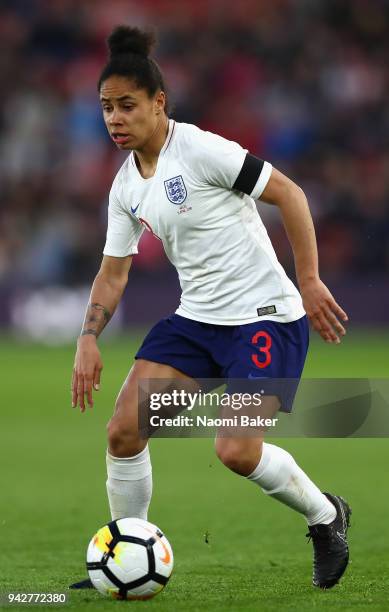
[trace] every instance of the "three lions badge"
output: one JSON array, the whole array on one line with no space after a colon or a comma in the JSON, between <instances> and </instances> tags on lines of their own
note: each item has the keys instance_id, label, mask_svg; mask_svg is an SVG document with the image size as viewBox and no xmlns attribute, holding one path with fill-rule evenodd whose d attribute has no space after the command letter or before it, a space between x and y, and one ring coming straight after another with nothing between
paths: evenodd
<instances>
[{"instance_id":1,"label":"three lions badge","mask_svg":"<svg viewBox=\"0 0 389 612\"><path fill-rule=\"evenodd\" d=\"M171 203L178 205L182 204L185 200L187 196L187 190L183 179L181 175L165 180L164 184L167 197Z\"/></svg>"}]
</instances>

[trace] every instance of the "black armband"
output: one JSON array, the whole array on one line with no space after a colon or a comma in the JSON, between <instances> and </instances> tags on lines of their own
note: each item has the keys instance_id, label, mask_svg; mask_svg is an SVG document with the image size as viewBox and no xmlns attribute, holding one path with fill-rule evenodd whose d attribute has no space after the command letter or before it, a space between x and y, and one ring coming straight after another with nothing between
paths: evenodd
<instances>
[{"instance_id":1,"label":"black armband","mask_svg":"<svg viewBox=\"0 0 389 612\"><path fill-rule=\"evenodd\" d=\"M260 176L264 165L264 161L249 153L247 154L240 172L233 186L234 190L240 191L248 195L251 195Z\"/></svg>"}]
</instances>

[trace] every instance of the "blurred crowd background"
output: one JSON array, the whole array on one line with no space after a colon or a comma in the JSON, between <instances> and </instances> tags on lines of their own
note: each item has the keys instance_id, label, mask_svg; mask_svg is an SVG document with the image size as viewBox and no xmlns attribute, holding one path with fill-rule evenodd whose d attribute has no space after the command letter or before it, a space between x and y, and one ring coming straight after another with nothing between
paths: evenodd
<instances>
[{"instance_id":1,"label":"blurred crowd background","mask_svg":"<svg viewBox=\"0 0 389 612\"><path fill-rule=\"evenodd\" d=\"M0 104L0 324L22 326L29 317L35 326L76 311L82 318L81 304L99 266L105 238L108 193L115 173L125 158L106 135L95 84L106 59L105 39L115 24L123 23L156 28L160 36L156 57L164 73L174 108L171 114L177 121L192 122L235 141L272 163L302 186L309 199L317 230L322 276L358 322L381 323L389 320L388 283L389 261L389 2L385 0L194 0L81 0L15 0L0 3L0 77L2 85ZM175 272L161 251L161 243L145 231L134 265L122 315L123 322L148 322L176 307L179 292ZM259 202L259 208L282 263L293 278L293 262L277 210Z\"/></svg>"}]
</instances>

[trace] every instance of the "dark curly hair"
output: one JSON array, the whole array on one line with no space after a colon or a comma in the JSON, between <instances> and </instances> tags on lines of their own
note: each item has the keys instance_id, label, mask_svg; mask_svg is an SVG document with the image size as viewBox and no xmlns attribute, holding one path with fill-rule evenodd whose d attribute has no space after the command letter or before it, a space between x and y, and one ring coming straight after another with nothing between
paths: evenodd
<instances>
[{"instance_id":1,"label":"dark curly hair","mask_svg":"<svg viewBox=\"0 0 389 612\"><path fill-rule=\"evenodd\" d=\"M156 43L156 34L152 31L143 31L138 28L123 25L119 25L113 29L107 40L110 55L108 62L102 70L97 86L99 93L102 84L106 79L113 75L123 76L134 81L139 88L146 90L150 98L160 89L165 92L166 100L165 107L165 111L168 115L168 103L166 89L163 77L160 69L158 65L149 55Z\"/></svg>"}]
</instances>

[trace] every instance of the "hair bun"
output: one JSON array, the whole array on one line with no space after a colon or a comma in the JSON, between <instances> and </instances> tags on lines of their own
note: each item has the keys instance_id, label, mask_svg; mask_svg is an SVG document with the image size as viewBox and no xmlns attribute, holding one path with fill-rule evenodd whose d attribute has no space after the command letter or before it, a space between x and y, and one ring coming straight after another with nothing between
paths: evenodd
<instances>
[{"instance_id":1,"label":"hair bun","mask_svg":"<svg viewBox=\"0 0 389 612\"><path fill-rule=\"evenodd\" d=\"M156 42L156 37L154 33L150 31L146 32L139 29L140 28L121 25L114 28L107 40L111 58L116 55L133 54L137 54L147 58Z\"/></svg>"}]
</instances>

